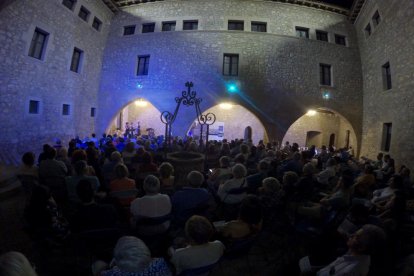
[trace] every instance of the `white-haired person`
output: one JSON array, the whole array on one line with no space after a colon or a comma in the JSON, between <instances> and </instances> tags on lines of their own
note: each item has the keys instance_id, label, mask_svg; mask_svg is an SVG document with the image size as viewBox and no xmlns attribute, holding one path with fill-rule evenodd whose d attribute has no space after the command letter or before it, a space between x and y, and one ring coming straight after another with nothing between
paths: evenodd
<instances>
[{"instance_id":1,"label":"white-haired person","mask_svg":"<svg viewBox=\"0 0 414 276\"><path fill-rule=\"evenodd\" d=\"M38 276L28 260L23 254L19 252L12 251L2 254L0 257L0 275L5 276Z\"/></svg>"},{"instance_id":2,"label":"white-haired person","mask_svg":"<svg viewBox=\"0 0 414 276\"><path fill-rule=\"evenodd\" d=\"M142 240L132 236L124 236L119 239L114 249L113 258L109 266L105 263L101 261L95 262L92 267L93 276L141 276L145 275L158 276L168 276L172 274L166 261L162 258L151 258L151 252Z\"/></svg>"},{"instance_id":3,"label":"white-haired person","mask_svg":"<svg viewBox=\"0 0 414 276\"><path fill-rule=\"evenodd\" d=\"M137 226L137 230L140 234L147 235L157 234L165 232L169 229L170 225L170 219L163 220L161 224L143 225L136 224L141 219L154 219L163 217L168 216L171 212L171 204L170 197L164 194L160 194L160 181L156 176L152 175L148 175L144 180L143 186L145 193L144 197L137 198L131 202L130 210L132 215L131 223L133 227Z\"/></svg>"},{"instance_id":4,"label":"white-haired person","mask_svg":"<svg viewBox=\"0 0 414 276\"><path fill-rule=\"evenodd\" d=\"M187 247L178 249L172 252L172 256L171 261L176 269L176 274L179 274L183 271L190 269L205 267L213 265L219 261L224 252L225 247L224 247L223 243L217 240L209 242L214 232L213 227L209 220L201 216L195 215L188 219L185 225L185 231L189 244Z\"/></svg>"}]
</instances>

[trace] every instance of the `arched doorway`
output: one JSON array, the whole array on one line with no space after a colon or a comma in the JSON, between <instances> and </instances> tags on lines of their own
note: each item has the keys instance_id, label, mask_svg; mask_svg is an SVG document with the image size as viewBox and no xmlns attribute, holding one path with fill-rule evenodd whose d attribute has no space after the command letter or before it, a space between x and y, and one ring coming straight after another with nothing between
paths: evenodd
<instances>
[{"instance_id":1,"label":"arched doorway","mask_svg":"<svg viewBox=\"0 0 414 276\"><path fill-rule=\"evenodd\" d=\"M268 142L268 136L265 128L257 116L241 105L227 103L225 104L218 104L204 111L203 114L210 113L214 113L216 116L216 121L210 128L210 133L209 140L223 140L225 137L227 140L242 139L246 138L246 132L255 145L261 140ZM199 137L200 129L196 118L187 131L187 135L193 135L194 138L198 139Z\"/></svg>"},{"instance_id":2,"label":"arched doorway","mask_svg":"<svg viewBox=\"0 0 414 276\"><path fill-rule=\"evenodd\" d=\"M252 139L252 128L249 126L248 125L245 129L244 134L244 140L246 140L247 141Z\"/></svg>"},{"instance_id":3,"label":"arched doorway","mask_svg":"<svg viewBox=\"0 0 414 276\"><path fill-rule=\"evenodd\" d=\"M140 127L140 131L142 135L147 135L153 132L156 136L159 135L164 135L165 127L162 123L160 119L161 114L159 110L153 105L149 102L143 99L137 99L123 107L111 121L106 129L106 133L111 134L123 135L125 132L125 126L127 122L130 124L132 123L135 130L136 130L139 122Z\"/></svg>"},{"instance_id":4,"label":"arched doorway","mask_svg":"<svg viewBox=\"0 0 414 276\"><path fill-rule=\"evenodd\" d=\"M306 147L312 144L319 148L323 145L328 146L333 144L336 148L340 148L352 146L356 153L357 151L357 140L355 132L352 126L347 119L340 114L330 109L324 108L319 108L305 114L299 118L290 126L283 139L282 143L289 141L291 144L295 142L299 144L300 147Z\"/></svg>"}]
</instances>

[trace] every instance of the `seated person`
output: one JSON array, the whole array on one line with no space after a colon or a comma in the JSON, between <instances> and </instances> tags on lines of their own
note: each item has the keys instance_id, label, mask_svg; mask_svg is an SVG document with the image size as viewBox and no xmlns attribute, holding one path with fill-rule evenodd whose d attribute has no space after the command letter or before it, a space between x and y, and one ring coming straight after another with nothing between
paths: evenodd
<instances>
[{"instance_id":1,"label":"seated person","mask_svg":"<svg viewBox=\"0 0 414 276\"><path fill-rule=\"evenodd\" d=\"M232 177L232 174L230 165L231 159L227 156L222 156L219 160L220 167L218 168L211 169L208 178L207 182L209 186L210 187L216 192L217 192L219 185L223 183Z\"/></svg>"},{"instance_id":2,"label":"seated person","mask_svg":"<svg viewBox=\"0 0 414 276\"><path fill-rule=\"evenodd\" d=\"M248 193L255 194L257 193L258 189L262 186L262 182L267 176L267 174L270 168L270 162L269 162L265 160L261 160L257 166L258 172L249 176L246 177L247 185L247 189Z\"/></svg>"},{"instance_id":3,"label":"seated person","mask_svg":"<svg viewBox=\"0 0 414 276\"><path fill-rule=\"evenodd\" d=\"M370 164L366 164L364 168L364 170L363 174L356 179L356 182L353 187L354 191L354 197L361 198L369 198L375 186L376 182L376 180L374 174L373 168Z\"/></svg>"},{"instance_id":4,"label":"seated person","mask_svg":"<svg viewBox=\"0 0 414 276\"><path fill-rule=\"evenodd\" d=\"M94 263L92 268L94 276L136 276L151 275L168 276L172 274L165 260L161 258L151 258L151 252L142 240L132 236L124 236L119 239L114 249L114 253L113 258L109 266L105 263L101 261L98 261Z\"/></svg>"},{"instance_id":5,"label":"seated person","mask_svg":"<svg viewBox=\"0 0 414 276\"><path fill-rule=\"evenodd\" d=\"M160 190L161 192L166 194L171 195L173 194L175 189L174 184L175 179L173 173L174 175L174 169L171 163L167 162L164 162L159 166L158 171L160 175Z\"/></svg>"},{"instance_id":6,"label":"seated person","mask_svg":"<svg viewBox=\"0 0 414 276\"><path fill-rule=\"evenodd\" d=\"M231 241L248 237L254 235L261 230L262 226L263 216L263 209L260 200L257 196L250 195L243 199L240 207L238 219L230 221L220 226L221 223L215 223L216 228L220 235L225 239L231 242Z\"/></svg>"},{"instance_id":7,"label":"seated person","mask_svg":"<svg viewBox=\"0 0 414 276\"><path fill-rule=\"evenodd\" d=\"M207 190L201 187L204 181L204 176L200 172L196 171L191 171L187 176L188 185L183 187L182 189L174 193L171 199L172 203L173 216L175 221L179 225L184 225L187 220L193 215L198 214L200 215L206 212L209 206L210 201L211 197Z\"/></svg>"},{"instance_id":8,"label":"seated person","mask_svg":"<svg viewBox=\"0 0 414 276\"><path fill-rule=\"evenodd\" d=\"M344 255L338 258L330 264L317 272L317 276L340 275L359 275L363 276L367 275L370 269L371 261L371 255L378 252L384 246L386 238L385 232L377 226L367 224L365 225L353 235L349 238L347 243L349 251Z\"/></svg>"},{"instance_id":9,"label":"seated person","mask_svg":"<svg viewBox=\"0 0 414 276\"><path fill-rule=\"evenodd\" d=\"M72 203L77 204L81 202L81 201L78 196L76 191L78 183L82 180L84 179L89 180L92 184L93 189L95 192L99 190L100 184L99 179L95 176L89 174L89 168L90 168L87 164L87 162L83 160L78 160L74 165L74 167L75 175L66 177L65 179L69 202Z\"/></svg>"},{"instance_id":10,"label":"seated person","mask_svg":"<svg viewBox=\"0 0 414 276\"><path fill-rule=\"evenodd\" d=\"M9 276L38 276L28 260L23 254L19 252L11 251L0 255L0 275Z\"/></svg>"},{"instance_id":11,"label":"seated person","mask_svg":"<svg viewBox=\"0 0 414 276\"><path fill-rule=\"evenodd\" d=\"M326 162L326 168L322 171L316 175L316 180L326 188L329 188L330 184L330 182L329 182L331 178L335 177L337 170L337 164L335 159L331 158Z\"/></svg>"},{"instance_id":12,"label":"seated person","mask_svg":"<svg viewBox=\"0 0 414 276\"><path fill-rule=\"evenodd\" d=\"M184 270L202 267L214 264L218 261L223 254L225 248L221 242L217 240L209 242L214 230L210 222L204 217L194 215L185 223L185 230L189 243L187 247L178 249L172 253L171 261L176 269L176 273L179 274Z\"/></svg>"},{"instance_id":13,"label":"seated person","mask_svg":"<svg viewBox=\"0 0 414 276\"><path fill-rule=\"evenodd\" d=\"M79 206L72 219L72 227L73 231L78 232L90 230L94 230L108 228L115 228L118 224L118 217L115 209L112 205L106 204L100 204L96 203L94 199L95 191L92 183L87 179L81 179L76 188L77 194L81 201L81 205Z\"/></svg>"},{"instance_id":14,"label":"seated person","mask_svg":"<svg viewBox=\"0 0 414 276\"><path fill-rule=\"evenodd\" d=\"M19 177L21 175L24 176L31 176L35 178L38 178L38 168L34 165L35 163L35 154L32 152L27 152L23 154L22 159L22 165L21 165L16 173Z\"/></svg>"},{"instance_id":15,"label":"seated person","mask_svg":"<svg viewBox=\"0 0 414 276\"><path fill-rule=\"evenodd\" d=\"M129 207L131 202L135 199L138 191L137 191L134 179L128 178L129 172L127 167L123 164L118 164L115 168L115 174L116 178L110 182L109 190L110 190L109 196L117 199L120 204L124 207Z\"/></svg>"},{"instance_id":16,"label":"seated person","mask_svg":"<svg viewBox=\"0 0 414 276\"><path fill-rule=\"evenodd\" d=\"M222 202L228 204L239 204L246 195L246 192L236 193L231 193L236 189L240 189L248 187L245 178L247 171L244 165L240 164L235 164L232 169L233 178L228 180L224 183L220 185L217 194Z\"/></svg>"},{"instance_id":17,"label":"seated person","mask_svg":"<svg viewBox=\"0 0 414 276\"><path fill-rule=\"evenodd\" d=\"M166 221L158 225L136 225L138 220L144 218L157 218L166 216L171 213L171 202L169 196L164 194L159 194L160 188L160 182L158 178L152 175L148 175L144 180L143 187L145 192L145 196L135 199L131 204L130 209L132 216L131 223L133 227L137 227L138 232L144 235L148 235L162 233L166 232L170 226L170 220L166 220Z\"/></svg>"}]
</instances>

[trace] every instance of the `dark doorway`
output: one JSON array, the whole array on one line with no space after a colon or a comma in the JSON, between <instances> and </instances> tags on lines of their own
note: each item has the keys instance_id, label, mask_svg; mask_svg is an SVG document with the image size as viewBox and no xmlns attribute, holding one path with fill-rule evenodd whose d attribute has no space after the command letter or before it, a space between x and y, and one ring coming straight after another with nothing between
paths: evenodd
<instances>
[{"instance_id":1,"label":"dark doorway","mask_svg":"<svg viewBox=\"0 0 414 276\"><path fill-rule=\"evenodd\" d=\"M333 132L330 136L329 143L329 147L336 145L335 144L335 135Z\"/></svg>"},{"instance_id":2,"label":"dark doorway","mask_svg":"<svg viewBox=\"0 0 414 276\"><path fill-rule=\"evenodd\" d=\"M245 129L244 134L244 140L247 141L252 139L252 128L249 126L248 125Z\"/></svg>"}]
</instances>

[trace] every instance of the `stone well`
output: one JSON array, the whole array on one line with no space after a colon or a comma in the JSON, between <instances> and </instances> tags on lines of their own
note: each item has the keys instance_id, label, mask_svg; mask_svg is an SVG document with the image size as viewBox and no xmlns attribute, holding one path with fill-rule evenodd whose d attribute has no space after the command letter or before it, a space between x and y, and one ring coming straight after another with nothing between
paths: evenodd
<instances>
[{"instance_id":1,"label":"stone well","mask_svg":"<svg viewBox=\"0 0 414 276\"><path fill-rule=\"evenodd\" d=\"M186 177L189 172L195 170L202 172L204 171L204 167L205 155L200 153L192 152L174 152L167 154L167 161L171 163L174 167L175 183L177 187L181 186L186 185Z\"/></svg>"}]
</instances>

